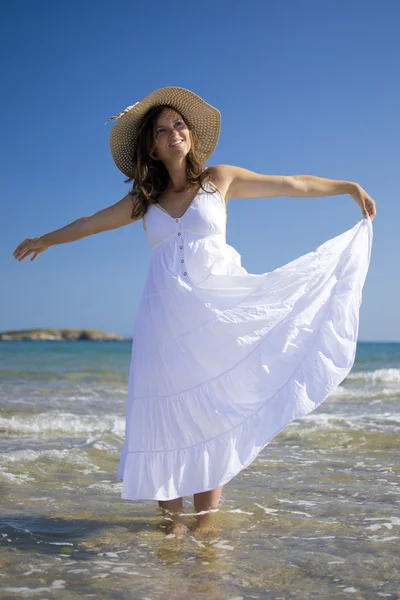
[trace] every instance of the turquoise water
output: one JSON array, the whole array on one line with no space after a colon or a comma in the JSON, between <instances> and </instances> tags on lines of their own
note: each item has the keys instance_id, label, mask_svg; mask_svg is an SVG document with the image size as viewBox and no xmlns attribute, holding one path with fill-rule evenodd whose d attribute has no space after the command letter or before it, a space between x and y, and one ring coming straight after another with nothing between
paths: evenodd
<instances>
[{"instance_id":1,"label":"turquoise water","mask_svg":"<svg viewBox=\"0 0 400 600\"><path fill-rule=\"evenodd\" d=\"M215 515L214 536L189 535L182 541L166 535L166 525L155 501L125 501L120 498L121 485L116 476L125 427L125 408L131 342L23 342L0 342L0 511L0 595L9 598L162 598L168 594L176 598L244 598L298 599L303 598L399 598L400 498L399 494L400 446L400 343L359 343L355 365L347 378L317 410L294 422L270 442L255 461L224 487L219 510ZM192 497L184 500L186 521L193 519Z\"/></svg>"}]
</instances>

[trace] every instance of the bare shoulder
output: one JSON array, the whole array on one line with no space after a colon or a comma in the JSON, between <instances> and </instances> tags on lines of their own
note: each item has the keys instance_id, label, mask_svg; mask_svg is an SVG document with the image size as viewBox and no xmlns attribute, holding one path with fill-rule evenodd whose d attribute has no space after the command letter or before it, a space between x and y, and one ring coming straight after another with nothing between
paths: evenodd
<instances>
[{"instance_id":1,"label":"bare shoulder","mask_svg":"<svg viewBox=\"0 0 400 600\"><path fill-rule=\"evenodd\" d=\"M222 193L226 203L226 205L231 197L242 197L243 187L238 189L238 180L249 180L251 176L259 177L261 176L246 169L233 165L223 164L219 164L208 168L212 174L212 180Z\"/></svg>"},{"instance_id":2,"label":"bare shoulder","mask_svg":"<svg viewBox=\"0 0 400 600\"><path fill-rule=\"evenodd\" d=\"M244 168L232 165L220 164L209 168L212 173L212 180L224 196L226 205L231 197L242 198L249 198L270 197L288 195L293 195L296 185L295 178L288 176L263 174L254 172Z\"/></svg>"},{"instance_id":3,"label":"bare shoulder","mask_svg":"<svg viewBox=\"0 0 400 600\"><path fill-rule=\"evenodd\" d=\"M230 192L230 185L232 181L233 175L233 167L230 165L221 164L208 167L208 168L211 173L211 180L217 187L220 191L225 201L226 205L232 196Z\"/></svg>"}]
</instances>

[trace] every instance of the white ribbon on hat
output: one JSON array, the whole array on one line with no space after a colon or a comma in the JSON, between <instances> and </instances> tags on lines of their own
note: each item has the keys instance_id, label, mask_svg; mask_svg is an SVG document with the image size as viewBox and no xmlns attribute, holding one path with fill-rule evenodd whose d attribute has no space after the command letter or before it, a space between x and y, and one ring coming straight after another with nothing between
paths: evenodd
<instances>
[{"instance_id":1,"label":"white ribbon on hat","mask_svg":"<svg viewBox=\"0 0 400 600\"><path fill-rule=\"evenodd\" d=\"M132 108L138 104L140 103L138 102L136 102L136 103L130 106L129 106L123 111L109 118L104 124L106 124L112 121L116 120L120 118L125 114L131 110Z\"/></svg>"}]
</instances>

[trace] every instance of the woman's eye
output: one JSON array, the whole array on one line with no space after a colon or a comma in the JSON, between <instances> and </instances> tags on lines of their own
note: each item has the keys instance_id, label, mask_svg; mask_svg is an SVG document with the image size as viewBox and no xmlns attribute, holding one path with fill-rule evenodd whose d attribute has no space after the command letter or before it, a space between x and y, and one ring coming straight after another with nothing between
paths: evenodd
<instances>
[{"instance_id":1,"label":"woman's eye","mask_svg":"<svg viewBox=\"0 0 400 600\"><path fill-rule=\"evenodd\" d=\"M162 133L165 131L164 128L161 128L157 130L157 134ZM185 124L182 121L178 121L174 124L180 126Z\"/></svg>"}]
</instances>

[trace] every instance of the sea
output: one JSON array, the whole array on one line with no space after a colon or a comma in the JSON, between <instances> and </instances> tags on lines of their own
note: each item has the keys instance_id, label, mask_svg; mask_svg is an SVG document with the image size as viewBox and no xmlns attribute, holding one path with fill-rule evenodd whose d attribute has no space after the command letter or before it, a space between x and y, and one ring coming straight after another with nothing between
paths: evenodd
<instances>
[{"instance_id":1,"label":"sea","mask_svg":"<svg viewBox=\"0 0 400 600\"><path fill-rule=\"evenodd\" d=\"M155 500L137 501L121 500L122 484L116 475L124 438L128 375L132 341L0 341L0 597L6 599L32 598L66 600L78 598L151 600L168 598L179 600L244 600L251 599L300 600L400 598L400 343L358 342L355 364L347 377L316 411L291 423L266 446L253 463L225 485L218 510L212 514L214 529L207 533L192 533L191 525L195 517L192 497L184 497L184 517L190 531L181 539L168 532L168 521Z\"/></svg>"}]
</instances>

